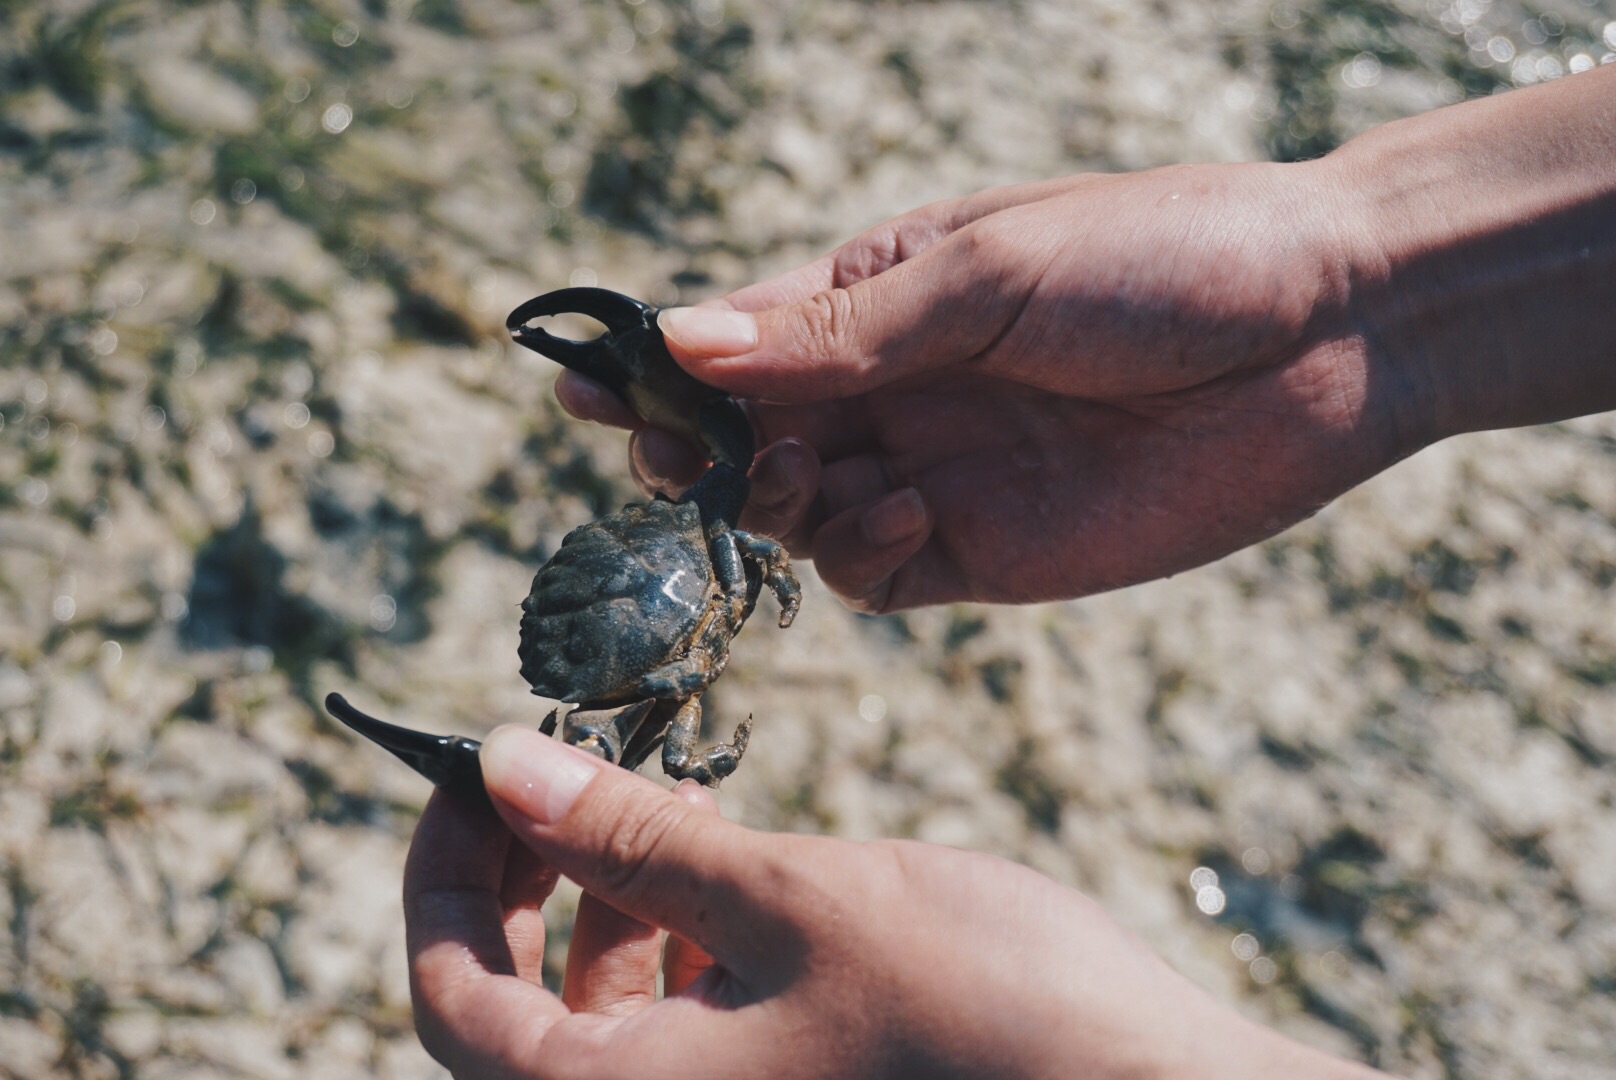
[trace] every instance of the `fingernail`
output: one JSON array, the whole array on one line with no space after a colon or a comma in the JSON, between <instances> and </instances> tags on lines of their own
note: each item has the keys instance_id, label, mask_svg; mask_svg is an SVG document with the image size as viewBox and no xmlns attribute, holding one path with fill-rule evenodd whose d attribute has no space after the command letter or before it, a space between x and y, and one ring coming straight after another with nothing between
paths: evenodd
<instances>
[{"instance_id":1,"label":"fingernail","mask_svg":"<svg viewBox=\"0 0 1616 1080\"><path fill-rule=\"evenodd\" d=\"M742 354L756 347L758 340L757 323L750 313L720 308L672 308L661 311L658 316L658 324L664 334L689 352L705 356L726 357Z\"/></svg>"},{"instance_id":2,"label":"fingernail","mask_svg":"<svg viewBox=\"0 0 1616 1080\"><path fill-rule=\"evenodd\" d=\"M768 513L780 513L791 507L799 497L800 489L793 474L792 462L787 459L794 455L794 449L786 444L760 456L751 476L752 488L751 500L756 507Z\"/></svg>"},{"instance_id":3,"label":"fingernail","mask_svg":"<svg viewBox=\"0 0 1616 1080\"><path fill-rule=\"evenodd\" d=\"M648 428L636 433L631 442L631 454L634 465L643 479L653 482L658 489L684 488L695 482L705 471L708 463L705 455L680 438L657 428Z\"/></svg>"},{"instance_id":4,"label":"fingernail","mask_svg":"<svg viewBox=\"0 0 1616 1080\"><path fill-rule=\"evenodd\" d=\"M656 460L647 443L650 429L632 434L630 439L629 450L632 468L640 481L646 486L657 491L663 491L669 484L669 479L665 474L660 462Z\"/></svg>"},{"instance_id":5,"label":"fingernail","mask_svg":"<svg viewBox=\"0 0 1616 1080\"><path fill-rule=\"evenodd\" d=\"M867 540L875 547L890 547L911 540L927 526L925 505L917 489L910 487L887 495L864 512L861 522Z\"/></svg>"},{"instance_id":6,"label":"fingernail","mask_svg":"<svg viewBox=\"0 0 1616 1080\"><path fill-rule=\"evenodd\" d=\"M563 818L585 786L596 776L600 766L595 760L539 732L514 726L504 726L493 732L483 744L480 755L485 785L490 792L526 816L543 825L556 824Z\"/></svg>"}]
</instances>

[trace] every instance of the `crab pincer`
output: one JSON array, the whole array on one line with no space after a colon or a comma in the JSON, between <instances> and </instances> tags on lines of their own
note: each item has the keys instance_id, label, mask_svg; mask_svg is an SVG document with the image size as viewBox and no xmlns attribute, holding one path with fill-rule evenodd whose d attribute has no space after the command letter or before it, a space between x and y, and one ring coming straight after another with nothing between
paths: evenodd
<instances>
[{"instance_id":1,"label":"crab pincer","mask_svg":"<svg viewBox=\"0 0 1616 1080\"><path fill-rule=\"evenodd\" d=\"M712 785L733 772L748 744L752 720L742 722L731 741L698 751L702 696L727 666L730 645L767 587L780 605L779 626L789 626L800 604L801 589L779 543L738 529L756 444L747 416L734 398L689 376L670 356L650 305L600 288L570 288L535 297L512 312L506 324L516 341L607 387L644 420L706 446L714 463L682 497L635 503L569 532L552 558L538 570L522 607L518 659L534 694L577 706L560 725L565 741L634 770L660 747L664 772ZM335 717L388 748L434 782L454 790L481 782L464 765L468 747L474 764L476 744L470 740L441 743L370 719L333 694L326 704ZM588 342L556 337L534 321L567 312L588 315L607 329ZM544 731L555 730L559 710L545 719Z\"/></svg>"}]
</instances>

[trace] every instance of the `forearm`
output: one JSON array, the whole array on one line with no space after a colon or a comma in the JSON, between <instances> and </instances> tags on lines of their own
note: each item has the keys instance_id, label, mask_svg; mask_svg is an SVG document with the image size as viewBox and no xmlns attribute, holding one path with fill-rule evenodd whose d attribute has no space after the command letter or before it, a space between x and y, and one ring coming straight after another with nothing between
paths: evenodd
<instances>
[{"instance_id":1,"label":"forearm","mask_svg":"<svg viewBox=\"0 0 1616 1080\"><path fill-rule=\"evenodd\" d=\"M1456 106L1374 129L1316 164L1340 193L1347 211L1339 226L1346 255L1348 318L1368 349L1403 380L1422 422L1420 444L1465 431L1544 422L1616 408L1616 65L1536 87Z\"/></svg>"}]
</instances>

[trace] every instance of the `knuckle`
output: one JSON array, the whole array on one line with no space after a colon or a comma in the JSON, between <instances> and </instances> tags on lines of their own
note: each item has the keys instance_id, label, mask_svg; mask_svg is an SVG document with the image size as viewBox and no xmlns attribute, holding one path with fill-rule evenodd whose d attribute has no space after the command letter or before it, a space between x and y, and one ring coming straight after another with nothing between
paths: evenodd
<instances>
[{"instance_id":1,"label":"knuckle","mask_svg":"<svg viewBox=\"0 0 1616 1080\"><path fill-rule=\"evenodd\" d=\"M861 565L840 566L821 557L815 563L824 565L820 572L822 581L844 607L858 614L869 615L885 615L890 599L893 572L884 568L872 568Z\"/></svg>"},{"instance_id":2,"label":"knuckle","mask_svg":"<svg viewBox=\"0 0 1616 1080\"><path fill-rule=\"evenodd\" d=\"M817 294L807 301L802 312L802 330L807 348L820 357L838 356L848 345L853 331L854 315L854 304L851 292L845 288L834 288Z\"/></svg>"},{"instance_id":3,"label":"knuckle","mask_svg":"<svg viewBox=\"0 0 1616 1080\"><path fill-rule=\"evenodd\" d=\"M890 605L890 584L888 583L872 593L849 599L848 605L849 609L859 614L870 616L881 616L888 613Z\"/></svg>"},{"instance_id":4,"label":"knuckle","mask_svg":"<svg viewBox=\"0 0 1616 1080\"><path fill-rule=\"evenodd\" d=\"M414 996L413 1020L418 1039L426 1052L434 1061L451 1070L455 1067L460 1048L443 1017L450 1003L446 1000L429 1001L418 990ZM446 991L441 996L442 1000L450 998L454 991Z\"/></svg>"},{"instance_id":5,"label":"knuckle","mask_svg":"<svg viewBox=\"0 0 1616 1080\"><path fill-rule=\"evenodd\" d=\"M844 287L878 274L897 262L896 243L889 231L882 229L849 244L835 255L832 280L837 287Z\"/></svg>"},{"instance_id":6,"label":"knuckle","mask_svg":"<svg viewBox=\"0 0 1616 1080\"><path fill-rule=\"evenodd\" d=\"M863 304L849 288L834 288L816 294L801 306L794 352L800 359L802 376L813 384L816 397L831 399L853 395L863 390L876 365L875 346L864 338L866 331Z\"/></svg>"},{"instance_id":7,"label":"knuckle","mask_svg":"<svg viewBox=\"0 0 1616 1080\"><path fill-rule=\"evenodd\" d=\"M615 822L601 842L597 866L601 887L609 897L624 899L644 895L652 890L657 868L669 850L675 846L689 826L690 813L684 805L671 798L650 800L637 800L622 807Z\"/></svg>"},{"instance_id":8,"label":"knuckle","mask_svg":"<svg viewBox=\"0 0 1616 1080\"><path fill-rule=\"evenodd\" d=\"M971 265L979 267L990 267L998 264L1000 257L1012 243L1007 236L1010 223L1004 215L994 215L977 221L963 228L956 234L959 244L965 249L961 256Z\"/></svg>"}]
</instances>

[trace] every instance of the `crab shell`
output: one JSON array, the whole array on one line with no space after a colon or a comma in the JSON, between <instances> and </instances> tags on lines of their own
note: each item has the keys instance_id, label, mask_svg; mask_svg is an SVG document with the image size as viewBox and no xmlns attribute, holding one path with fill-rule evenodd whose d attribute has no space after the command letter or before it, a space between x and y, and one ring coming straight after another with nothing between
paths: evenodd
<instances>
[{"instance_id":1,"label":"crab shell","mask_svg":"<svg viewBox=\"0 0 1616 1080\"><path fill-rule=\"evenodd\" d=\"M637 700L639 683L649 672L687 655L704 617L723 597L711 564L700 511L694 504L659 500L633 505L570 532L553 558L536 573L529 596L523 600L519 652L522 674L536 694L565 702L610 705ZM727 635L711 660L714 678L727 659Z\"/></svg>"}]
</instances>

